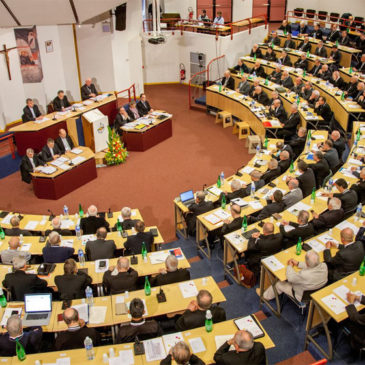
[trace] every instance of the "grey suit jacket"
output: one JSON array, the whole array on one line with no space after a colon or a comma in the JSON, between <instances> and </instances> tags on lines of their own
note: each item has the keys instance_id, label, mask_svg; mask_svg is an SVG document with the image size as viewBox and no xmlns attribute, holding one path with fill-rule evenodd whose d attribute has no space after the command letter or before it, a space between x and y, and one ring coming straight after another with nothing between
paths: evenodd
<instances>
[{"instance_id":1,"label":"grey suit jacket","mask_svg":"<svg viewBox=\"0 0 365 365\"><path fill-rule=\"evenodd\" d=\"M242 94L247 95L249 94L250 87L250 83L247 81L245 82L240 82L238 88L239 88L239 92Z\"/></svg>"},{"instance_id":2,"label":"grey suit jacket","mask_svg":"<svg viewBox=\"0 0 365 365\"><path fill-rule=\"evenodd\" d=\"M303 199L303 195L301 190L300 188L296 188L288 193L289 194L284 195L283 200L284 203L287 209L288 208L295 204L299 201Z\"/></svg>"},{"instance_id":3,"label":"grey suit jacket","mask_svg":"<svg viewBox=\"0 0 365 365\"><path fill-rule=\"evenodd\" d=\"M287 281L292 284L293 289L297 300L301 301L304 291L310 290L314 290L322 288L327 282L328 278L328 272L327 265L323 262L313 268L308 268L305 262L299 262L298 267L301 270L297 272L291 267L293 266L288 265L286 271Z\"/></svg>"}]
</instances>

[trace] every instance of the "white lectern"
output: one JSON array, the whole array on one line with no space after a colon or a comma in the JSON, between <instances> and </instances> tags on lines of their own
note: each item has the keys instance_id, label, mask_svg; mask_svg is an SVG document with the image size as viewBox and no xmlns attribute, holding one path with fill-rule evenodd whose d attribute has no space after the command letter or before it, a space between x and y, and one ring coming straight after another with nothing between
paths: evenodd
<instances>
[{"instance_id":1,"label":"white lectern","mask_svg":"<svg viewBox=\"0 0 365 365\"><path fill-rule=\"evenodd\" d=\"M108 117L99 110L98 109L94 109L83 114L82 117L83 128L85 141L85 145L90 148L96 153L101 151L107 148L108 136L108 128L107 128L109 124Z\"/></svg>"}]
</instances>

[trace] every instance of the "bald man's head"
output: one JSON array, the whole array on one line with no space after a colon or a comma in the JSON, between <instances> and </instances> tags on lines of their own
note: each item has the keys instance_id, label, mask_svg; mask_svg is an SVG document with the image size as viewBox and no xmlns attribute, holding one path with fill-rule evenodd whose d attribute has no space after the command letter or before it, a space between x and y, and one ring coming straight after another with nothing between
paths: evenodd
<instances>
[{"instance_id":1,"label":"bald man's head","mask_svg":"<svg viewBox=\"0 0 365 365\"><path fill-rule=\"evenodd\" d=\"M9 247L9 249L13 250L17 250L20 245L20 241L19 237L14 237L16 236L12 237L11 237L8 243Z\"/></svg>"},{"instance_id":2,"label":"bald man's head","mask_svg":"<svg viewBox=\"0 0 365 365\"><path fill-rule=\"evenodd\" d=\"M249 331L241 330L242 331L237 331L234 337L234 346L236 350L242 352L247 351L253 348L254 345L253 336Z\"/></svg>"},{"instance_id":3,"label":"bald man's head","mask_svg":"<svg viewBox=\"0 0 365 365\"><path fill-rule=\"evenodd\" d=\"M79 323L79 315L77 310L73 308L67 308L63 313L63 319L64 321L68 327L75 325Z\"/></svg>"},{"instance_id":4,"label":"bald man's head","mask_svg":"<svg viewBox=\"0 0 365 365\"><path fill-rule=\"evenodd\" d=\"M351 243L354 241L354 233L352 229L350 228L344 228L341 232L341 240L344 245Z\"/></svg>"}]
</instances>

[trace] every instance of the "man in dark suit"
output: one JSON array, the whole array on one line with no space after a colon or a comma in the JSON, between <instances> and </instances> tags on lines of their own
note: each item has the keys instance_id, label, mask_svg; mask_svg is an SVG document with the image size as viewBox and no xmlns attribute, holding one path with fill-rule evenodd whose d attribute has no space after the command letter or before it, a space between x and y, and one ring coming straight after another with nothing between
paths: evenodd
<instances>
[{"instance_id":1,"label":"man in dark suit","mask_svg":"<svg viewBox=\"0 0 365 365\"><path fill-rule=\"evenodd\" d=\"M70 258L65 261L64 266L64 275L57 275L54 280L58 290L59 295L61 300L68 300L84 298L85 296L85 291L86 287L91 285L92 279L87 273L81 270L78 270L77 266L76 261Z\"/></svg>"},{"instance_id":2,"label":"man in dark suit","mask_svg":"<svg viewBox=\"0 0 365 365\"><path fill-rule=\"evenodd\" d=\"M301 91L301 92L300 96L306 100L308 101L310 97L312 94L313 90L312 83L309 81L305 81L304 86Z\"/></svg>"},{"instance_id":3,"label":"man in dark suit","mask_svg":"<svg viewBox=\"0 0 365 365\"><path fill-rule=\"evenodd\" d=\"M105 259L109 259L115 257L116 246L114 240L106 240L107 235L107 231L105 227L99 227L96 233L96 240L87 242L85 248L85 253L88 261L92 261Z\"/></svg>"},{"instance_id":4,"label":"man in dark suit","mask_svg":"<svg viewBox=\"0 0 365 365\"><path fill-rule=\"evenodd\" d=\"M349 83L347 85L344 92L347 97L349 97L353 98L357 96L358 92L357 86L358 84L358 77L356 76L352 76Z\"/></svg>"},{"instance_id":5,"label":"man in dark suit","mask_svg":"<svg viewBox=\"0 0 365 365\"><path fill-rule=\"evenodd\" d=\"M278 57L277 62L282 65L289 66L291 67L292 65L292 63L289 56L288 56L287 52L283 50L281 53L280 57Z\"/></svg>"},{"instance_id":6,"label":"man in dark suit","mask_svg":"<svg viewBox=\"0 0 365 365\"><path fill-rule=\"evenodd\" d=\"M93 205L91 205L88 209L88 217L85 217L81 218L80 223L80 228L82 232L82 234L86 235L87 234L95 234L98 228L103 227L107 229L109 228L109 224L105 219L103 216L99 216L98 213L97 207Z\"/></svg>"},{"instance_id":7,"label":"man in dark suit","mask_svg":"<svg viewBox=\"0 0 365 365\"><path fill-rule=\"evenodd\" d=\"M20 169L22 181L26 182L26 183L30 184L32 177L31 178L31 173L36 171L38 166L43 166L44 162L41 158L34 154L34 150L32 148L28 148L26 151L26 155L22 157L21 163L20 165Z\"/></svg>"},{"instance_id":8,"label":"man in dark suit","mask_svg":"<svg viewBox=\"0 0 365 365\"><path fill-rule=\"evenodd\" d=\"M24 330L22 324L22 320L18 314L13 315L7 320L6 325L7 332L1 335L0 336L0 357L12 357L17 355L16 349L17 345L17 341L22 345L27 355L28 354L36 353L41 350L42 342L42 327L35 327Z\"/></svg>"},{"instance_id":9,"label":"man in dark suit","mask_svg":"<svg viewBox=\"0 0 365 365\"><path fill-rule=\"evenodd\" d=\"M269 38L268 45L273 46L271 45L278 46L280 47L280 38L278 36L276 31L273 31L271 36Z\"/></svg>"},{"instance_id":10,"label":"man in dark suit","mask_svg":"<svg viewBox=\"0 0 365 365\"><path fill-rule=\"evenodd\" d=\"M288 20L284 19L282 22L281 26L278 29L283 31L284 34L289 33L293 32L292 31L291 26L288 22Z\"/></svg>"},{"instance_id":11,"label":"man in dark suit","mask_svg":"<svg viewBox=\"0 0 365 365\"><path fill-rule=\"evenodd\" d=\"M309 71L310 74L315 77L319 77L319 73L322 67L322 64L321 64L319 59L315 59L314 63L315 63L312 69L310 70Z\"/></svg>"},{"instance_id":12,"label":"man in dark suit","mask_svg":"<svg viewBox=\"0 0 365 365\"><path fill-rule=\"evenodd\" d=\"M244 197L247 196L249 196L251 193L251 186L253 183L255 187L255 191L259 190L259 189L265 185L265 183L261 178L262 174L261 172L257 170L254 170L250 172L251 184L250 182L247 186L245 183L242 183L242 187L244 191Z\"/></svg>"},{"instance_id":13,"label":"man in dark suit","mask_svg":"<svg viewBox=\"0 0 365 365\"><path fill-rule=\"evenodd\" d=\"M329 140L326 140L321 148L321 151L324 152L324 157L327 161L329 166L334 174L337 170L339 166L340 162L337 150L333 148L333 144L332 140L328 139Z\"/></svg>"},{"instance_id":14,"label":"man in dark suit","mask_svg":"<svg viewBox=\"0 0 365 365\"><path fill-rule=\"evenodd\" d=\"M205 192L199 190L196 194L195 202L191 204L188 208L189 208L189 212L186 214L185 219L186 221L188 234L192 236L195 236L196 228L196 217L201 214L205 213L213 209L214 209L214 207L213 203L209 201L205 201Z\"/></svg>"},{"instance_id":15,"label":"man in dark suit","mask_svg":"<svg viewBox=\"0 0 365 365\"><path fill-rule=\"evenodd\" d=\"M294 86L294 84L291 77L290 76L287 70L283 70L281 78L280 83L283 87L290 89Z\"/></svg>"},{"instance_id":16,"label":"man in dark suit","mask_svg":"<svg viewBox=\"0 0 365 365\"><path fill-rule=\"evenodd\" d=\"M26 100L26 105L23 110L22 120L24 124L25 123L29 121L33 121L42 119L43 117L37 105L35 105L32 99L28 98Z\"/></svg>"},{"instance_id":17,"label":"man in dark suit","mask_svg":"<svg viewBox=\"0 0 365 365\"><path fill-rule=\"evenodd\" d=\"M308 164L308 166L312 169L314 174L316 178L316 188L319 189L321 188L325 178L329 175L330 171L330 169L327 161L324 157L323 153L321 151L317 151L313 153L313 160L316 162L312 164Z\"/></svg>"},{"instance_id":18,"label":"man in dark suit","mask_svg":"<svg viewBox=\"0 0 365 365\"><path fill-rule=\"evenodd\" d=\"M311 52L311 45L309 41L309 37L307 35L301 43L300 46L299 44L298 50L306 53L307 51Z\"/></svg>"},{"instance_id":19,"label":"man in dark suit","mask_svg":"<svg viewBox=\"0 0 365 365\"><path fill-rule=\"evenodd\" d=\"M266 363L266 357L265 348L262 343L258 342L254 342L252 334L249 331L243 330L237 331L233 338L225 342L216 352L214 356L214 360L217 365L261 365ZM230 350L230 346L234 346L234 350Z\"/></svg>"},{"instance_id":20,"label":"man in dark suit","mask_svg":"<svg viewBox=\"0 0 365 365\"><path fill-rule=\"evenodd\" d=\"M284 41L284 46L283 48L295 49L296 48L295 43L292 39L292 37L291 33L288 33L287 36L287 38L285 42Z\"/></svg>"},{"instance_id":21,"label":"man in dark suit","mask_svg":"<svg viewBox=\"0 0 365 365\"><path fill-rule=\"evenodd\" d=\"M138 220L136 219L131 219L132 213L131 208L127 207L123 207L121 211L121 216L122 220L121 225L123 230L129 230L135 227L135 225ZM116 231L117 229L117 222L114 226L113 231Z\"/></svg>"},{"instance_id":22,"label":"man in dark suit","mask_svg":"<svg viewBox=\"0 0 365 365\"><path fill-rule=\"evenodd\" d=\"M264 56L262 57L266 60L270 62L277 62L277 59L276 54L271 47L268 47L266 52Z\"/></svg>"},{"instance_id":23,"label":"man in dark suit","mask_svg":"<svg viewBox=\"0 0 365 365\"><path fill-rule=\"evenodd\" d=\"M243 62L241 58L238 59L238 64L234 67L232 68L240 74L247 73L249 72L249 70L245 63Z\"/></svg>"},{"instance_id":24,"label":"man in dark suit","mask_svg":"<svg viewBox=\"0 0 365 365\"><path fill-rule=\"evenodd\" d=\"M294 66L295 68L299 68L307 72L308 70L308 62L307 57L305 53L302 53L299 59L295 62Z\"/></svg>"},{"instance_id":25,"label":"man in dark suit","mask_svg":"<svg viewBox=\"0 0 365 365\"><path fill-rule=\"evenodd\" d=\"M279 159L278 167L280 168L281 174L282 174L289 169L291 162L291 160L289 152L285 150L284 150L280 152Z\"/></svg>"},{"instance_id":26,"label":"man in dark suit","mask_svg":"<svg viewBox=\"0 0 365 365\"><path fill-rule=\"evenodd\" d=\"M65 95L63 90L59 90L57 93L57 97L53 100L53 107L54 111L63 111L67 108L71 106L66 95Z\"/></svg>"},{"instance_id":27,"label":"man in dark suit","mask_svg":"<svg viewBox=\"0 0 365 365\"><path fill-rule=\"evenodd\" d=\"M339 71L335 70L332 74L332 76L330 80L329 80L330 82L333 86L338 88L342 90L343 89L346 87L346 83L344 81L340 76L340 75Z\"/></svg>"},{"instance_id":28,"label":"man in dark suit","mask_svg":"<svg viewBox=\"0 0 365 365\"><path fill-rule=\"evenodd\" d=\"M124 107L120 107L118 112L114 121L114 130L120 135L124 134L123 133L123 131L121 129L121 127L130 122L133 121L129 114L126 111Z\"/></svg>"},{"instance_id":29,"label":"man in dark suit","mask_svg":"<svg viewBox=\"0 0 365 365\"><path fill-rule=\"evenodd\" d=\"M287 209L303 199L303 194L300 188L299 187L299 182L297 179L293 179L289 181L287 185L288 185L289 192L285 193L283 197L283 201Z\"/></svg>"},{"instance_id":30,"label":"man in dark suit","mask_svg":"<svg viewBox=\"0 0 365 365\"><path fill-rule=\"evenodd\" d=\"M185 364L194 365L205 365L205 362L195 355L191 353L189 346L185 342L181 341L175 344L171 349L169 353L165 359L161 360L160 365L171 365L173 360L178 365L187 365Z\"/></svg>"},{"instance_id":31,"label":"man in dark suit","mask_svg":"<svg viewBox=\"0 0 365 365\"><path fill-rule=\"evenodd\" d=\"M357 87L357 91L356 95L354 95L353 99L360 104L362 104L364 98L363 96L365 89L365 84L362 82L358 82Z\"/></svg>"},{"instance_id":32,"label":"man in dark suit","mask_svg":"<svg viewBox=\"0 0 365 365\"><path fill-rule=\"evenodd\" d=\"M162 335L162 331L157 321L155 320L146 320L143 318L145 311L144 304L142 300L138 298L134 298L130 303L129 309L129 313L132 317L130 322L121 324L117 336L116 343L127 343L134 342L138 336L138 340L142 341L160 336Z\"/></svg>"},{"instance_id":33,"label":"man in dark suit","mask_svg":"<svg viewBox=\"0 0 365 365\"><path fill-rule=\"evenodd\" d=\"M238 204L232 203L230 207L230 213L231 211L232 220L231 218L224 220L224 223L221 229L220 234L221 243L223 244L224 242L224 235L228 234L232 232L241 228L242 227L243 217L241 217L241 208Z\"/></svg>"},{"instance_id":34,"label":"man in dark suit","mask_svg":"<svg viewBox=\"0 0 365 365\"><path fill-rule=\"evenodd\" d=\"M296 178L299 182L299 186L303 193L303 197L305 197L311 194L314 187L315 189L316 185L316 182L314 174L312 169L308 167L307 163L301 160L299 160L297 164L298 171L302 174Z\"/></svg>"},{"instance_id":35,"label":"man in dark suit","mask_svg":"<svg viewBox=\"0 0 365 365\"><path fill-rule=\"evenodd\" d=\"M318 73L318 78L319 76L322 80L329 81L331 77L331 73L329 69L327 64L323 64L320 71Z\"/></svg>"},{"instance_id":36,"label":"man in dark suit","mask_svg":"<svg viewBox=\"0 0 365 365\"><path fill-rule=\"evenodd\" d=\"M314 112L318 115L322 117L326 125L329 125L333 115L333 113L330 107L327 102L325 97L322 96L321 95L315 105Z\"/></svg>"},{"instance_id":37,"label":"man in dark suit","mask_svg":"<svg viewBox=\"0 0 365 365\"><path fill-rule=\"evenodd\" d=\"M318 45L315 51L315 55L316 55L322 58L327 58L327 51L323 44L323 42L322 40L318 42Z\"/></svg>"},{"instance_id":38,"label":"man in dark suit","mask_svg":"<svg viewBox=\"0 0 365 365\"><path fill-rule=\"evenodd\" d=\"M340 34L337 28L337 24L333 23L332 25L331 23L331 28L330 32L327 37L328 41L335 43L339 38L340 36Z\"/></svg>"},{"instance_id":39,"label":"man in dark suit","mask_svg":"<svg viewBox=\"0 0 365 365\"><path fill-rule=\"evenodd\" d=\"M135 223L135 227L137 234L132 236L129 236L124 246L125 248L125 255L139 254L141 253L143 242L146 246L147 252L151 252L153 243L154 243L154 238L151 232L145 232L145 223L139 220Z\"/></svg>"},{"instance_id":40,"label":"man in dark suit","mask_svg":"<svg viewBox=\"0 0 365 365\"><path fill-rule=\"evenodd\" d=\"M18 256L13 258L13 272L6 274L4 279L2 283L4 289L7 289L11 294L11 301L24 301L24 295L27 294L47 292L47 281L41 279L35 274L30 274L26 273L26 266L27 268L25 257Z\"/></svg>"},{"instance_id":41,"label":"man in dark suit","mask_svg":"<svg viewBox=\"0 0 365 365\"><path fill-rule=\"evenodd\" d=\"M241 77L241 80L236 91L244 95L248 95L250 90L251 85L250 84L247 79L247 75L245 74L244 73Z\"/></svg>"},{"instance_id":42,"label":"man in dark suit","mask_svg":"<svg viewBox=\"0 0 365 365\"><path fill-rule=\"evenodd\" d=\"M341 203L340 199L336 198L328 199L328 209L320 214L313 212L312 213L313 218L312 223L315 230L317 234L330 229L339 223L344 219L344 211L341 207Z\"/></svg>"},{"instance_id":43,"label":"man in dark suit","mask_svg":"<svg viewBox=\"0 0 365 365\"><path fill-rule=\"evenodd\" d=\"M320 28L319 24L315 24L314 27L313 31L311 35L313 38L317 39L322 40L322 38L323 34L321 29Z\"/></svg>"},{"instance_id":44,"label":"man in dark suit","mask_svg":"<svg viewBox=\"0 0 365 365\"><path fill-rule=\"evenodd\" d=\"M140 116L144 116L154 111L151 107L149 103L146 98L146 96L143 92L141 95L140 93L140 100L138 101L136 106Z\"/></svg>"},{"instance_id":45,"label":"man in dark suit","mask_svg":"<svg viewBox=\"0 0 365 365\"><path fill-rule=\"evenodd\" d=\"M365 54L362 54L360 61L358 62L354 68L357 71L363 73L365 72Z\"/></svg>"},{"instance_id":46,"label":"man in dark suit","mask_svg":"<svg viewBox=\"0 0 365 365\"><path fill-rule=\"evenodd\" d=\"M48 138L47 140L47 144L42 148L42 160L45 162L49 162L60 157L61 153L61 152L55 142L52 138Z\"/></svg>"},{"instance_id":47,"label":"man in dark suit","mask_svg":"<svg viewBox=\"0 0 365 365\"><path fill-rule=\"evenodd\" d=\"M270 255L274 254L278 252L282 249L282 238L283 240L282 233L274 234L274 227L273 223L266 222L263 227L263 233L257 232L253 233L251 237L248 241L247 249L245 252L245 258L247 262L249 269L255 273L255 275L259 275L261 259Z\"/></svg>"},{"instance_id":48,"label":"man in dark suit","mask_svg":"<svg viewBox=\"0 0 365 365\"><path fill-rule=\"evenodd\" d=\"M245 190L246 189L242 188L242 184L240 180L238 179L233 179L230 184L231 190L231 192L224 191L221 195L218 201L220 207L223 195L225 195L226 203L230 203L232 199L242 198L246 196L245 194Z\"/></svg>"},{"instance_id":49,"label":"man in dark suit","mask_svg":"<svg viewBox=\"0 0 365 365\"><path fill-rule=\"evenodd\" d=\"M81 88L81 94L82 100L86 100L97 96L98 94L97 90L96 90L95 86L90 78L88 78L85 82L85 83Z\"/></svg>"},{"instance_id":50,"label":"man in dark suit","mask_svg":"<svg viewBox=\"0 0 365 365\"><path fill-rule=\"evenodd\" d=\"M123 293L126 291L131 291L136 290L136 286L138 278L138 272L130 267L129 259L126 257L119 257L117 263L116 267L113 266L109 268L109 270L104 273L103 278L103 285L106 291L106 293L111 295Z\"/></svg>"},{"instance_id":51,"label":"man in dark suit","mask_svg":"<svg viewBox=\"0 0 365 365\"><path fill-rule=\"evenodd\" d=\"M304 86L303 81L301 76L297 76L299 77L296 77L294 86L291 89L291 91L295 92L298 95L300 95L302 90Z\"/></svg>"},{"instance_id":52,"label":"man in dark suit","mask_svg":"<svg viewBox=\"0 0 365 365\"><path fill-rule=\"evenodd\" d=\"M10 220L10 224L12 228L8 229L4 229L6 237L7 236L18 236L21 234L24 236L32 236L32 235L29 231L23 230L19 228L20 222L20 221L19 217L14 215L15 216L12 216Z\"/></svg>"},{"instance_id":53,"label":"man in dark suit","mask_svg":"<svg viewBox=\"0 0 365 365\"><path fill-rule=\"evenodd\" d=\"M329 60L330 60L334 61L336 66L338 66L340 62L341 58L341 53L336 45L333 45L331 50Z\"/></svg>"},{"instance_id":54,"label":"man in dark suit","mask_svg":"<svg viewBox=\"0 0 365 365\"><path fill-rule=\"evenodd\" d=\"M60 129L59 132L59 136L56 140L55 143L59 150L61 154L66 154L64 153L71 150L74 148L74 144L71 138L67 133L65 129Z\"/></svg>"},{"instance_id":55,"label":"man in dark suit","mask_svg":"<svg viewBox=\"0 0 365 365\"><path fill-rule=\"evenodd\" d=\"M355 47L356 48L360 50L363 55L365 52L365 34L364 32L360 32L360 35L357 37Z\"/></svg>"},{"instance_id":56,"label":"man in dark suit","mask_svg":"<svg viewBox=\"0 0 365 365\"><path fill-rule=\"evenodd\" d=\"M293 246L297 243L299 238L303 241L310 237L314 236L314 229L312 224L308 223L309 219L309 212L305 211L306 210L301 210L298 215L297 219L297 223L283 220L281 222L280 228L280 232L283 237L283 249ZM284 228L289 226L295 228L290 230Z\"/></svg>"},{"instance_id":57,"label":"man in dark suit","mask_svg":"<svg viewBox=\"0 0 365 365\"><path fill-rule=\"evenodd\" d=\"M341 243L343 244L338 245L338 250L335 256L332 257L330 249L332 247L337 247L336 243L329 241L326 244L326 248L323 253L324 255L324 260L328 266L329 272L328 278L330 283L339 280L348 275L358 270L365 254L362 242L354 242L354 231L350 228L345 228L341 230Z\"/></svg>"},{"instance_id":58,"label":"man in dark suit","mask_svg":"<svg viewBox=\"0 0 365 365\"><path fill-rule=\"evenodd\" d=\"M213 298L210 292L206 290L200 290L196 298L196 300L192 300L189 304L187 309L180 317L176 322L176 329L179 331L184 331L199 327L204 326L206 315L206 311L209 310L211 311L213 323L221 322L226 320L226 315L225 310L221 307L212 304Z\"/></svg>"},{"instance_id":59,"label":"man in dark suit","mask_svg":"<svg viewBox=\"0 0 365 365\"><path fill-rule=\"evenodd\" d=\"M44 247L42 251L43 257L44 262L49 263L64 263L67 259L71 258L74 253L74 248L68 247L61 247L61 236L56 232L51 232L48 239L49 245Z\"/></svg>"},{"instance_id":60,"label":"man in dark suit","mask_svg":"<svg viewBox=\"0 0 365 365\"><path fill-rule=\"evenodd\" d=\"M277 160L274 158L273 158L269 161L268 166L268 168L265 173L261 176L261 179L264 180L265 184L267 184L278 177L281 173L281 168L279 167L278 160Z\"/></svg>"},{"instance_id":61,"label":"man in dark suit","mask_svg":"<svg viewBox=\"0 0 365 365\"><path fill-rule=\"evenodd\" d=\"M253 98L261 104L265 106L267 106L269 103L269 99L266 93L264 92L263 91L261 86L257 86L255 89L253 96Z\"/></svg>"},{"instance_id":62,"label":"man in dark suit","mask_svg":"<svg viewBox=\"0 0 365 365\"><path fill-rule=\"evenodd\" d=\"M341 35L339 39L338 40L339 44L343 46L349 46L350 42L350 39L348 35L346 30L343 30L341 33Z\"/></svg>"},{"instance_id":63,"label":"man in dark suit","mask_svg":"<svg viewBox=\"0 0 365 365\"><path fill-rule=\"evenodd\" d=\"M254 44L252 49L250 53L250 57L255 57L256 55L256 58L262 58L262 54L261 50L258 45L259 44Z\"/></svg>"},{"instance_id":64,"label":"man in dark suit","mask_svg":"<svg viewBox=\"0 0 365 365\"><path fill-rule=\"evenodd\" d=\"M280 99L276 99L273 103L269 109L269 114L277 119L282 123L285 123L287 119L287 116L285 111L282 105L281 106L281 101Z\"/></svg>"},{"instance_id":65,"label":"man in dark suit","mask_svg":"<svg viewBox=\"0 0 365 365\"><path fill-rule=\"evenodd\" d=\"M249 94L248 94L252 99L254 94L254 93L257 86L260 86L260 80L257 78L256 78L251 85L249 90Z\"/></svg>"},{"instance_id":66,"label":"man in dark suit","mask_svg":"<svg viewBox=\"0 0 365 365\"><path fill-rule=\"evenodd\" d=\"M365 202L365 168L362 168L360 172L354 171L353 172L354 175L359 178L359 181L357 183L353 184L352 185L350 189L356 191L356 192L358 196L358 203L362 203L364 206Z\"/></svg>"},{"instance_id":67,"label":"man in dark suit","mask_svg":"<svg viewBox=\"0 0 365 365\"><path fill-rule=\"evenodd\" d=\"M56 351L62 351L81 348L84 347L84 342L86 337L89 337L92 341L94 346L100 345L101 337L98 331L94 328L89 328L86 326L84 321L79 318L79 314L77 310L71 307L66 309L63 313L63 319L67 326L67 330L65 331L59 332L54 344Z\"/></svg>"},{"instance_id":68,"label":"man in dark suit","mask_svg":"<svg viewBox=\"0 0 365 365\"><path fill-rule=\"evenodd\" d=\"M309 32L308 26L306 25L305 21L301 21L299 26L298 33L299 31L299 36L302 37L308 38Z\"/></svg>"},{"instance_id":69,"label":"man in dark suit","mask_svg":"<svg viewBox=\"0 0 365 365\"><path fill-rule=\"evenodd\" d=\"M281 123L282 129L279 129L277 134L278 138L284 138L285 141L289 140L296 133L298 125L300 124L300 116L298 110L298 105L294 102L291 106L291 113L288 118L284 123Z\"/></svg>"},{"instance_id":70,"label":"man in dark suit","mask_svg":"<svg viewBox=\"0 0 365 365\"><path fill-rule=\"evenodd\" d=\"M260 62L261 61L256 61L254 65L250 71L250 74L256 74L257 77L266 78L266 73L263 67Z\"/></svg>"},{"instance_id":71,"label":"man in dark suit","mask_svg":"<svg viewBox=\"0 0 365 365\"><path fill-rule=\"evenodd\" d=\"M297 133L289 143L290 147L292 148L293 154L293 160L297 158L303 151L305 145L307 133L306 129L304 127L300 127Z\"/></svg>"},{"instance_id":72,"label":"man in dark suit","mask_svg":"<svg viewBox=\"0 0 365 365\"><path fill-rule=\"evenodd\" d=\"M151 279L151 286L160 286L179 282L186 281L190 280L190 273L188 269L184 268L178 268L178 259L173 255L168 255L165 261L165 268L159 270L159 274Z\"/></svg>"},{"instance_id":73,"label":"man in dark suit","mask_svg":"<svg viewBox=\"0 0 365 365\"><path fill-rule=\"evenodd\" d=\"M282 74L281 67L280 65L277 65L275 69L270 75L269 77L271 81L277 84L279 84L281 79Z\"/></svg>"},{"instance_id":74,"label":"man in dark suit","mask_svg":"<svg viewBox=\"0 0 365 365\"><path fill-rule=\"evenodd\" d=\"M51 230L49 229L45 231L45 236L50 236L48 235L52 232L56 232L60 234L62 236L72 236L72 231L67 229L61 229L61 221L60 217L54 217L51 222L52 228Z\"/></svg>"},{"instance_id":75,"label":"man in dark suit","mask_svg":"<svg viewBox=\"0 0 365 365\"><path fill-rule=\"evenodd\" d=\"M358 312L354 303L357 302L365 306L365 297L363 294L357 295L349 291L347 294L347 299L350 304L346 306L346 311L348 315L348 320L346 320L346 326L350 331L351 335L350 342L352 349L356 351L356 357L359 350L365 346L364 332L365 330L365 317L364 313Z\"/></svg>"}]
</instances>

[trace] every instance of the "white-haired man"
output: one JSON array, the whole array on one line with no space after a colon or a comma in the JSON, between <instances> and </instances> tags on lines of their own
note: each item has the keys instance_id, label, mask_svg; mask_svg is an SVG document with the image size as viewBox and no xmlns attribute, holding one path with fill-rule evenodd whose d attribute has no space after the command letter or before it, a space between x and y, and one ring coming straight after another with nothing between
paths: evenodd
<instances>
[{"instance_id":1,"label":"white-haired man","mask_svg":"<svg viewBox=\"0 0 365 365\"><path fill-rule=\"evenodd\" d=\"M204 365L205 363L195 355L191 353L189 346L184 342L183 343L182 341L175 344L170 351L170 352L165 359L161 360L160 365L170 365L172 364L172 360L175 360L176 364L179 365Z\"/></svg>"},{"instance_id":2,"label":"white-haired man","mask_svg":"<svg viewBox=\"0 0 365 365\"><path fill-rule=\"evenodd\" d=\"M108 231L109 225L109 224L105 219L105 218L99 215L98 216L98 211L96 206L95 205L91 205L88 209L88 216L86 217L81 218L80 223L80 230L81 228L83 234L95 234L98 229L102 227L105 227Z\"/></svg>"},{"instance_id":3,"label":"white-haired man","mask_svg":"<svg viewBox=\"0 0 365 365\"><path fill-rule=\"evenodd\" d=\"M121 220L122 229L125 230L129 230L135 227L135 222L136 224L137 220L131 219L132 213L132 211L130 207L123 207L121 210L121 214L122 222ZM116 223L113 230L117 230L117 223Z\"/></svg>"},{"instance_id":4,"label":"white-haired man","mask_svg":"<svg viewBox=\"0 0 365 365\"><path fill-rule=\"evenodd\" d=\"M64 263L67 259L71 258L74 253L74 248L70 247L61 247L61 235L57 232L50 232L48 239L49 245L45 246L42 251L43 257L44 262L49 263Z\"/></svg>"},{"instance_id":5,"label":"white-haired man","mask_svg":"<svg viewBox=\"0 0 365 365\"><path fill-rule=\"evenodd\" d=\"M178 268L178 259L173 255L168 255L165 261L165 268L161 268L158 275L151 279L151 285L155 286L159 286L164 285L190 280L190 273L188 269L184 268Z\"/></svg>"},{"instance_id":6,"label":"white-haired man","mask_svg":"<svg viewBox=\"0 0 365 365\"><path fill-rule=\"evenodd\" d=\"M91 78L89 78L85 80L85 84L81 87L81 94L82 100L91 99L89 98L96 97L98 93L96 89L94 84L92 82Z\"/></svg>"},{"instance_id":7,"label":"white-haired man","mask_svg":"<svg viewBox=\"0 0 365 365\"><path fill-rule=\"evenodd\" d=\"M35 172L41 168L39 167L44 165L44 161L33 152L35 151L31 148L26 149L26 155L22 157L21 163L20 165L20 169L22 181L26 182L26 183L30 184L32 178L31 173Z\"/></svg>"}]
</instances>

